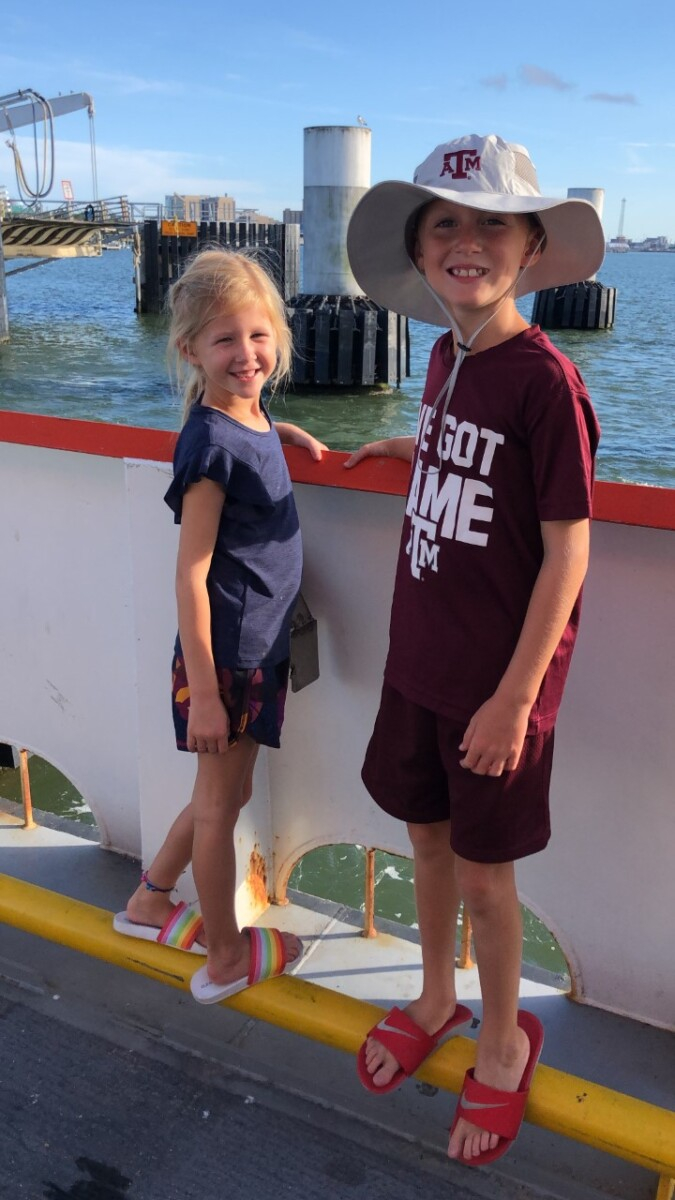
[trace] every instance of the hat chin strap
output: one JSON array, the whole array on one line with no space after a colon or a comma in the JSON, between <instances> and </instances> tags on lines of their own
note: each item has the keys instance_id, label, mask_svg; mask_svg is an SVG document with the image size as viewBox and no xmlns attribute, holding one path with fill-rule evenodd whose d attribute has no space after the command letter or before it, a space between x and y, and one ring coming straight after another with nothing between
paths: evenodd
<instances>
[{"instance_id":1,"label":"hat chin strap","mask_svg":"<svg viewBox=\"0 0 675 1200\"><path fill-rule=\"evenodd\" d=\"M454 336L457 349L452 370L428 413L419 442L420 447L425 439L442 397L446 394L439 429L442 431L460 368L478 336L498 313L506 301L513 293L531 263L529 261L522 266L513 282L500 299L495 309L477 329L464 342L462 332L455 317L450 309L430 285L424 275L411 258L411 263L423 284L447 317ZM532 259L544 240L544 233L529 257ZM440 432L439 434L439 457L440 455ZM440 464L435 470L440 470Z\"/></svg>"}]
</instances>

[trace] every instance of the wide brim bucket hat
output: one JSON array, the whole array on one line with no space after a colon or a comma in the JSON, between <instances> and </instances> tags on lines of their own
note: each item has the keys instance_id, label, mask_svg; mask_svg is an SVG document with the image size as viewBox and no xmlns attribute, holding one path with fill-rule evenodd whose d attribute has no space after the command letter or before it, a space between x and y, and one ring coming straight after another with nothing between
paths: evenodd
<instances>
[{"instance_id":1,"label":"wide brim bucket hat","mask_svg":"<svg viewBox=\"0 0 675 1200\"><path fill-rule=\"evenodd\" d=\"M593 276L601 264L605 253L605 238L597 210L588 200L542 197L535 169L526 149L493 135L470 135L439 145L415 171L413 183L393 179L373 186L360 200L351 218L347 236L347 248L353 274L366 295L385 308L426 323L449 326L449 319L424 281L410 254L414 251L415 213L432 200L441 199L488 212L537 214L547 237L541 257L520 274L513 293L516 297L532 292L583 281Z\"/></svg>"}]
</instances>

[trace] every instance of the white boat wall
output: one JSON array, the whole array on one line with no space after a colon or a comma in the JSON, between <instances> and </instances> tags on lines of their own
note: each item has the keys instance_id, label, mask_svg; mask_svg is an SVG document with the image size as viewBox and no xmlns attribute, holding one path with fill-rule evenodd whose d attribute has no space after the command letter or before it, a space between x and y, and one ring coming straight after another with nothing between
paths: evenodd
<instances>
[{"instance_id":1,"label":"white boat wall","mask_svg":"<svg viewBox=\"0 0 675 1200\"><path fill-rule=\"evenodd\" d=\"M174 434L0 412L0 665L0 741L26 747L53 763L80 791L96 816L102 847L150 860L191 790L195 760L175 751L169 701L169 668L176 621L173 580L178 532L162 499L168 483ZM599 483L582 624L558 725L552 794L553 838L548 850L519 864L520 898L555 934L569 962L575 1000L675 1030L675 802L675 639L672 632L675 583L675 490ZM373 460L348 473L338 452L313 465L302 451L288 450L306 547L304 593L319 624L321 676L317 682L289 698L281 750L260 753L252 797L237 826L238 917L246 923L283 895L292 866L306 851L323 844L347 841L409 855L405 828L375 808L360 781L360 766L378 703L406 478L406 464ZM195 897L189 873L180 884L185 899Z\"/></svg>"}]
</instances>

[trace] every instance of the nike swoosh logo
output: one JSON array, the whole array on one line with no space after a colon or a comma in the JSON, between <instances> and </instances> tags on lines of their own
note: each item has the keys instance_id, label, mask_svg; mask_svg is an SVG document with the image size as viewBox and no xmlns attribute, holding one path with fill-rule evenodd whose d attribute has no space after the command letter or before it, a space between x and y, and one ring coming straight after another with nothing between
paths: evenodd
<instances>
[{"instance_id":1,"label":"nike swoosh logo","mask_svg":"<svg viewBox=\"0 0 675 1200\"><path fill-rule=\"evenodd\" d=\"M501 1107L508 1107L508 1102L487 1103L473 1102L467 1099L462 1099L461 1103L464 1110L478 1110L495 1109Z\"/></svg>"},{"instance_id":2,"label":"nike swoosh logo","mask_svg":"<svg viewBox=\"0 0 675 1200\"><path fill-rule=\"evenodd\" d=\"M413 1040L417 1040L414 1034L389 1024L385 1018L375 1027L386 1032L390 1032L400 1036L404 1036L412 1039Z\"/></svg>"}]
</instances>

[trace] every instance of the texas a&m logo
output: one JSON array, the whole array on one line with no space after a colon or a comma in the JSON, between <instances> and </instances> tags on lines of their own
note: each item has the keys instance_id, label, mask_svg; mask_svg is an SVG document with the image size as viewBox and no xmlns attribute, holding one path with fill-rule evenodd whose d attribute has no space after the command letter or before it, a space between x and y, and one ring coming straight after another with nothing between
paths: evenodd
<instances>
[{"instance_id":1,"label":"texas a&m logo","mask_svg":"<svg viewBox=\"0 0 675 1200\"><path fill-rule=\"evenodd\" d=\"M439 438L427 427L433 422L433 406L422 405L418 428L419 452L415 463L406 509L409 520L409 537L406 547L410 560L410 572L415 579L423 579L426 569L438 574L439 560L445 542L454 541L477 547L487 547L494 510L494 493L489 481L495 458L505 443L505 436L501 433L465 420L460 421L449 411L445 417ZM422 465L431 451L431 464Z\"/></svg>"},{"instance_id":2,"label":"texas a&m logo","mask_svg":"<svg viewBox=\"0 0 675 1200\"><path fill-rule=\"evenodd\" d=\"M448 174L454 179L469 179L468 171L481 171L481 156L474 150L467 150L461 149L444 154L443 159L443 166L439 176Z\"/></svg>"}]
</instances>

